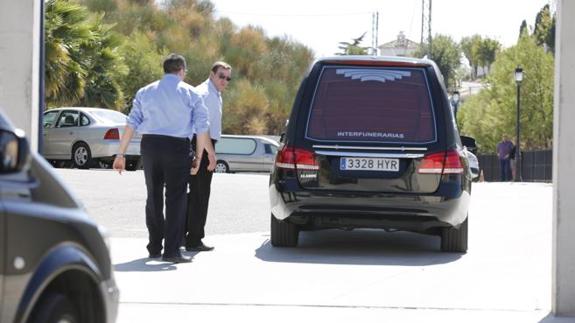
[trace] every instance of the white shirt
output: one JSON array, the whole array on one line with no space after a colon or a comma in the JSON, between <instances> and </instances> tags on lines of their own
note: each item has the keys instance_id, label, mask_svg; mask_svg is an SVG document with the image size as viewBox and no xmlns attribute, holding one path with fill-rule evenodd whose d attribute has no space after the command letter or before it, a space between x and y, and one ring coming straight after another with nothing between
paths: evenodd
<instances>
[{"instance_id":1,"label":"white shirt","mask_svg":"<svg viewBox=\"0 0 575 323\"><path fill-rule=\"evenodd\" d=\"M161 80L152 83L140 89L137 93L133 101L133 105L127 121L129 126L141 134L153 134L184 138L190 137L192 133L204 133L208 131L208 110L202 101L201 97L192 86L180 80L179 76L172 74L165 74Z\"/></svg>"},{"instance_id":2,"label":"white shirt","mask_svg":"<svg viewBox=\"0 0 575 323\"><path fill-rule=\"evenodd\" d=\"M210 138L215 140L219 140L221 136L222 105L222 101L221 92L217 90L217 89L211 80L208 77L208 79L196 87L196 91L202 98L204 102L208 109L209 131Z\"/></svg>"}]
</instances>

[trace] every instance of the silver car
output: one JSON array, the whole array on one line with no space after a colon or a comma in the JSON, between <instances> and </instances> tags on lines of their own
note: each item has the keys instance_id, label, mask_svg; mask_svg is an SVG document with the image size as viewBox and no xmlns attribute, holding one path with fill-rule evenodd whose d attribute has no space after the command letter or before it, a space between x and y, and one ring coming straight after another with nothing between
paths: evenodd
<instances>
[{"instance_id":1,"label":"silver car","mask_svg":"<svg viewBox=\"0 0 575 323\"><path fill-rule=\"evenodd\" d=\"M269 172L273 167L277 150L279 145L275 140L260 136L228 135L222 135L216 146L217 163L215 172L222 173L247 171L245 172Z\"/></svg>"},{"instance_id":2,"label":"silver car","mask_svg":"<svg viewBox=\"0 0 575 323\"><path fill-rule=\"evenodd\" d=\"M75 168L87 168L95 166L109 167L113 161L114 155L118 152L119 142L126 124L127 116L120 112L112 110L99 108L70 107L47 110L43 116L43 156L54 164L62 162L71 161ZM141 135L135 135L126 152L126 169L134 170L140 167L140 147Z\"/></svg>"}]
</instances>

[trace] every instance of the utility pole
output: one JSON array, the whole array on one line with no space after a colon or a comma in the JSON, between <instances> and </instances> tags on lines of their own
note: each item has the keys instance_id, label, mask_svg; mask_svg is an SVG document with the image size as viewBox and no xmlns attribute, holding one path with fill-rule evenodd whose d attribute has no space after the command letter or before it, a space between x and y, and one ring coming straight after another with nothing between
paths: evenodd
<instances>
[{"instance_id":1,"label":"utility pole","mask_svg":"<svg viewBox=\"0 0 575 323\"><path fill-rule=\"evenodd\" d=\"M431 58L432 40L432 28L431 30L432 22L432 0L422 0L422 9L421 28L421 32L420 47L425 48L425 52L429 58Z\"/></svg>"},{"instance_id":2,"label":"utility pole","mask_svg":"<svg viewBox=\"0 0 575 323\"><path fill-rule=\"evenodd\" d=\"M372 42L371 46L372 54L374 56L378 54L378 38L379 30L378 32L379 26L379 12L373 12L372 15Z\"/></svg>"}]
</instances>

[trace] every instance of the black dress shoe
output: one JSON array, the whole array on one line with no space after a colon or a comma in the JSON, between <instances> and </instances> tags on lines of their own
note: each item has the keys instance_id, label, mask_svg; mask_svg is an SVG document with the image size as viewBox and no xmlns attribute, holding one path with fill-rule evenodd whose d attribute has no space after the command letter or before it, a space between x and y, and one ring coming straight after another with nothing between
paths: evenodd
<instances>
[{"instance_id":1,"label":"black dress shoe","mask_svg":"<svg viewBox=\"0 0 575 323\"><path fill-rule=\"evenodd\" d=\"M149 253L149 256L148 257L152 259L156 258L160 258L162 256L161 253Z\"/></svg>"},{"instance_id":2,"label":"black dress shoe","mask_svg":"<svg viewBox=\"0 0 575 323\"><path fill-rule=\"evenodd\" d=\"M210 251L214 250L214 247L205 245L203 242L200 242L200 244L193 246L186 246L186 251L192 252L195 251Z\"/></svg>"},{"instance_id":3,"label":"black dress shoe","mask_svg":"<svg viewBox=\"0 0 575 323\"><path fill-rule=\"evenodd\" d=\"M162 261L176 263L189 263L193 260L189 257L181 256L168 257L164 256L162 257Z\"/></svg>"}]
</instances>

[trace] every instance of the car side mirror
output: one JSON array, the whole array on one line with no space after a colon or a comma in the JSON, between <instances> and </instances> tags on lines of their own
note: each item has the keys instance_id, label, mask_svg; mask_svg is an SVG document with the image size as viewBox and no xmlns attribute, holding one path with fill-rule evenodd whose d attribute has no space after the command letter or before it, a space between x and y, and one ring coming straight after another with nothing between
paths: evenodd
<instances>
[{"instance_id":1,"label":"car side mirror","mask_svg":"<svg viewBox=\"0 0 575 323\"><path fill-rule=\"evenodd\" d=\"M467 147L467 150L475 154L477 153L477 147L475 139L473 137L465 136L460 136L461 141L462 145Z\"/></svg>"},{"instance_id":2,"label":"car side mirror","mask_svg":"<svg viewBox=\"0 0 575 323\"><path fill-rule=\"evenodd\" d=\"M286 135L284 131L283 133L280 134L280 138L279 142L282 143L284 143L285 135Z\"/></svg>"},{"instance_id":3,"label":"car side mirror","mask_svg":"<svg viewBox=\"0 0 575 323\"><path fill-rule=\"evenodd\" d=\"M5 174L18 172L24 168L28 161L29 157L29 147L28 142L24 135L24 131L18 130L14 131L0 130L0 174Z\"/></svg>"}]
</instances>

